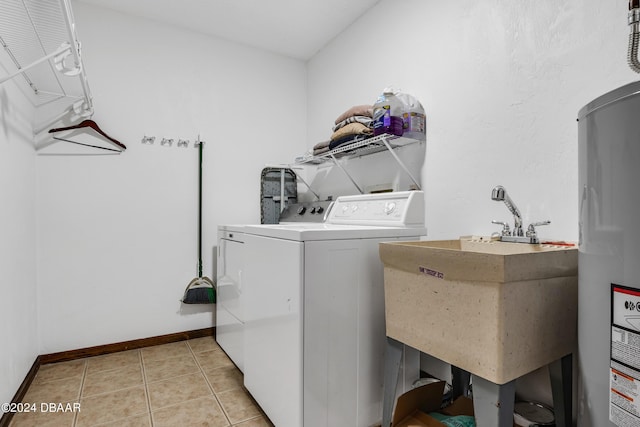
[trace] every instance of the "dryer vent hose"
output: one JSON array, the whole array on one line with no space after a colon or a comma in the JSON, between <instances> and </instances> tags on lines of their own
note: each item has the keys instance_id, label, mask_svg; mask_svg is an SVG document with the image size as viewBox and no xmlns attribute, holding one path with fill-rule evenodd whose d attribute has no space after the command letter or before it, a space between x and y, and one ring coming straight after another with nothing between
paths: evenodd
<instances>
[{"instance_id":1,"label":"dryer vent hose","mask_svg":"<svg viewBox=\"0 0 640 427\"><path fill-rule=\"evenodd\" d=\"M629 0L628 24L630 28L628 51L628 64L633 71L640 73L640 61L638 58L638 53L640 41L640 0Z\"/></svg>"}]
</instances>

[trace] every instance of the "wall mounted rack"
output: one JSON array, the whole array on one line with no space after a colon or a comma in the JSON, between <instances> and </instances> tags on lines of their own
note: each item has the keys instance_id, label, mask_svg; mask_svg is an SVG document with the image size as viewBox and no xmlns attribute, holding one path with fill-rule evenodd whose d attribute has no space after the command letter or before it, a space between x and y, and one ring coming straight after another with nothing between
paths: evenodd
<instances>
[{"instance_id":1,"label":"wall mounted rack","mask_svg":"<svg viewBox=\"0 0 640 427\"><path fill-rule=\"evenodd\" d=\"M331 162L340 168L362 195L366 192L363 189L355 180L342 163L340 159L359 157L384 151L388 151L400 167L409 177L413 183L416 189L420 190L420 185L416 179L404 163L394 151L397 148L417 143L424 143L424 141L387 134L377 136L352 143L342 145L319 156L313 156L297 161L292 165L280 166L293 170L301 181L306 185L315 196L319 198L318 194L303 179L296 171L296 166L307 164L319 164Z\"/></svg>"},{"instance_id":2,"label":"wall mounted rack","mask_svg":"<svg viewBox=\"0 0 640 427\"><path fill-rule=\"evenodd\" d=\"M81 46L76 34L74 18L69 0L4 0L0 17L0 65L8 72L5 77L0 76L0 85L12 79L29 100L36 108L36 122L41 122L34 133L40 133L58 121L66 117L72 122L91 116L93 112L93 102L81 56Z\"/></svg>"},{"instance_id":3,"label":"wall mounted rack","mask_svg":"<svg viewBox=\"0 0 640 427\"><path fill-rule=\"evenodd\" d=\"M191 143L191 141L187 139L178 139L162 137L163 138L159 138L159 145L165 147L170 147L174 146L179 147L188 148ZM141 144L146 145L154 145L157 138L154 136L150 136L144 135L141 140ZM193 147L198 148L200 143L205 141L201 141L199 135L196 140L193 141Z\"/></svg>"}]
</instances>

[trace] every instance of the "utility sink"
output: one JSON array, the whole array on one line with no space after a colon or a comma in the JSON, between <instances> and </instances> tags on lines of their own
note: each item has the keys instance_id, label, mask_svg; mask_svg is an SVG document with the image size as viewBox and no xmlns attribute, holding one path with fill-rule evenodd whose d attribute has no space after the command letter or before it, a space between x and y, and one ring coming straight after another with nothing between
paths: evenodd
<instances>
[{"instance_id":1,"label":"utility sink","mask_svg":"<svg viewBox=\"0 0 640 427\"><path fill-rule=\"evenodd\" d=\"M485 238L463 237L458 240L398 242L381 243L379 250L384 269L386 330L388 336L497 384L504 384L575 351L577 323L578 253L576 246L510 243Z\"/></svg>"}]
</instances>

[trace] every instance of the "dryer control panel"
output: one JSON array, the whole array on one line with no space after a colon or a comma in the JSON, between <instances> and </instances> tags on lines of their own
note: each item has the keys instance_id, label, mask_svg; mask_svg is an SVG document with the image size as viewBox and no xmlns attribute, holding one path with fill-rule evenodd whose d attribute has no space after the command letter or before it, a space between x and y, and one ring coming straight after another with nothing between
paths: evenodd
<instances>
[{"instance_id":1,"label":"dryer control panel","mask_svg":"<svg viewBox=\"0 0 640 427\"><path fill-rule=\"evenodd\" d=\"M283 212L281 212L279 220L280 223L287 222L323 222L332 202L331 200L327 201L303 202L288 205Z\"/></svg>"},{"instance_id":2,"label":"dryer control panel","mask_svg":"<svg viewBox=\"0 0 640 427\"><path fill-rule=\"evenodd\" d=\"M425 220L424 215L424 196L422 191L407 191L405 192L398 192L352 196L342 196L337 199L328 216L326 222L332 224L372 225L391 226L422 226Z\"/></svg>"}]
</instances>

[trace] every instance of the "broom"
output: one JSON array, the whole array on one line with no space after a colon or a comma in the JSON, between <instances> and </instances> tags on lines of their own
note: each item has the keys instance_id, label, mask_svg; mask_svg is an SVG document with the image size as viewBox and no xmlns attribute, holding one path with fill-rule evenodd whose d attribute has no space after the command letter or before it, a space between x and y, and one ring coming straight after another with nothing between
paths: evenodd
<instances>
[{"instance_id":1,"label":"broom","mask_svg":"<svg viewBox=\"0 0 640 427\"><path fill-rule=\"evenodd\" d=\"M198 139L199 155L199 191L198 214L198 263L197 272L198 276L192 280L186 287L182 302L186 304L210 304L216 302L216 291L215 286L212 280L202 274L202 166L203 148L204 142Z\"/></svg>"}]
</instances>

